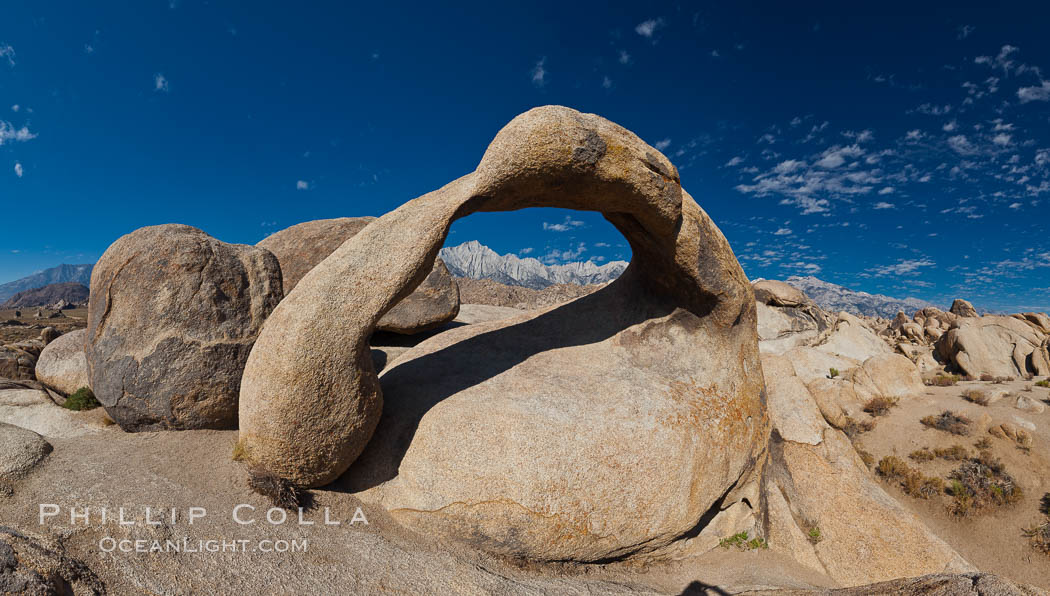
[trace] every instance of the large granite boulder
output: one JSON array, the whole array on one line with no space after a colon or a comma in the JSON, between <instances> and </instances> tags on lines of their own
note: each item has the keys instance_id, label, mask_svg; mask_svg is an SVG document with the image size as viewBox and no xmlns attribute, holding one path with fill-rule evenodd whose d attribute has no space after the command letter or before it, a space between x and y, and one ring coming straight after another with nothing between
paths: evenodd
<instances>
[{"instance_id":1,"label":"large granite boulder","mask_svg":"<svg viewBox=\"0 0 1050 596\"><path fill-rule=\"evenodd\" d=\"M32 431L8 424L0 422L0 479L10 479L24 474L38 463L52 451L52 446L38 434Z\"/></svg>"},{"instance_id":2,"label":"large granite boulder","mask_svg":"<svg viewBox=\"0 0 1050 596\"><path fill-rule=\"evenodd\" d=\"M87 363L84 347L87 333L84 328L64 334L46 346L42 351L36 366L36 376L38 381L63 395L70 395L80 388L90 386Z\"/></svg>"},{"instance_id":3,"label":"large granite boulder","mask_svg":"<svg viewBox=\"0 0 1050 596\"><path fill-rule=\"evenodd\" d=\"M781 354L795 347L810 344L832 325L833 319L821 309L801 291L783 282L772 280L761 280L753 284L757 307L759 344L761 352Z\"/></svg>"},{"instance_id":4,"label":"large granite boulder","mask_svg":"<svg viewBox=\"0 0 1050 596\"><path fill-rule=\"evenodd\" d=\"M107 593L105 585L85 564L66 555L61 541L53 537L36 535L0 524L0 594L49 595L69 595L101 596Z\"/></svg>"},{"instance_id":5,"label":"large granite boulder","mask_svg":"<svg viewBox=\"0 0 1050 596\"><path fill-rule=\"evenodd\" d=\"M1038 331L1044 334L1050 334L1050 317L1046 313L1038 312L1030 312L1019 315Z\"/></svg>"},{"instance_id":6,"label":"large granite boulder","mask_svg":"<svg viewBox=\"0 0 1050 596\"><path fill-rule=\"evenodd\" d=\"M858 317L845 312L840 312L837 319L828 331L812 345L817 350L832 355L862 362L873 356L892 353L890 346L881 338L877 334L868 323Z\"/></svg>"},{"instance_id":7,"label":"large granite boulder","mask_svg":"<svg viewBox=\"0 0 1050 596\"><path fill-rule=\"evenodd\" d=\"M92 271L91 288L85 346L92 390L112 418L126 430L229 428L236 427L238 394L243 366L265 319L282 298L280 267L275 257L266 249L222 242L191 226L169 224L142 228L120 238L107 249Z\"/></svg>"},{"instance_id":8,"label":"large granite boulder","mask_svg":"<svg viewBox=\"0 0 1050 596\"><path fill-rule=\"evenodd\" d=\"M981 317L960 317L951 329L944 333L935 345L938 354L944 362L949 362L959 371L973 377L979 377L984 374L995 376L1014 377L1023 376L1039 367L1045 353L1045 338L1028 324L1016 318L1004 316L985 316Z\"/></svg>"},{"instance_id":9,"label":"large granite boulder","mask_svg":"<svg viewBox=\"0 0 1050 596\"><path fill-rule=\"evenodd\" d=\"M318 220L301 223L272 234L256 245L273 253L280 263L283 282L284 295L288 295L305 275L346 241L355 235L376 218L372 217L356 217ZM429 275L415 290L384 315L376 326L378 330L410 334L428 330L442 325L454 319L458 313L460 303L458 286L440 259L436 259Z\"/></svg>"},{"instance_id":10,"label":"large granite boulder","mask_svg":"<svg viewBox=\"0 0 1050 596\"><path fill-rule=\"evenodd\" d=\"M813 303L802 291L784 282L776 280L759 280L752 284L756 299L756 302L776 306L787 307L800 306Z\"/></svg>"},{"instance_id":11,"label":"large granite boulder","mask_svg":"<svg viewBox=\"0 0 1050 596\"><path fill-rule=\"evenodd\" d=\"M826 574L843 586L855 586L898 578L945 572L971 572L976 570L947 544L878 485L844 434L822 423L816 401L798 389L798 384L790 374L792 365L786 356L763 354L762 359L767 387L767 404L774 426L765 473L764 489L767 511L765 534L772 550L781 550L801 563ZM810 526L819 526L823 539L814 545L805 538ZM795 421L807 420L805 433L800 434Z\"/></svg>"},{"instance_id":12,"label":"large granite boulder","mask_svg":"<svg viewBox=\"0 0 1050 596\"><path fill-rule=\"evenodd\" d=\"M593 561L652 553L690 535L716 503L727 506L739 501L732 492L752 476L768 440L753 291L722 233L680 185L677 171L665 157L625 129L598 117L561 107L543 107L514 118L493 140L476 171L373 221L310 272L269 317L246 365L241 392L239 441L251 462L307 486L321 486L337 478L361 456L347 480L386 506L398 520L420 531L449 536L492 552L531 559ZM404 354L378 379L367 342L381 316L425 279L453 221L477 211L505 211L538 206L601 211L631 242L634 261L621 277L595 293L546 311L445 331Z\"/></svg>"},{"instance_id":13,"label":"large granite boulder","mask_svg":"<svg viewBox=\"0 0 1050 596\"><path fill-rule=\"evenodd\" d=\"M959 317L973 318L979 316L973 305L968 301L964 299L955 299L949 311Z\"/></svg>"},{"instance_id":14,"label":"large granite boulder","mask_svg":"<svg viewBox=\"0 0 1050 596\"><path fill-rule=\"evenodd\" d=\"M17 344L0 346L0 378L19 380L23 379L30 380L34 378L34 371L38 355Z\"/></svg>"}]
</instances>

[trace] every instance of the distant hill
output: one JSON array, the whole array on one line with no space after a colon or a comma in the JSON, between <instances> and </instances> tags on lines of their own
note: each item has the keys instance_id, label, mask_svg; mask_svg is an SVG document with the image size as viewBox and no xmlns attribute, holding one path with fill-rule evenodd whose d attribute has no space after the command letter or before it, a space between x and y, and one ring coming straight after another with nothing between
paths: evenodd
<instances>
[{"instance_id":1,"label":"distant hill","mask_svg":"<svg viewBox=\"0 0 1050 596\"><path fill-rule=\"evenodd\" d=\"M826 311L833 312L845 311L857 315L877 316L891 319L899 312L904 311L909 317L922 308L938 305L914 298L895 298L887 296L851 290L845 287L824 281L812 276L793 276L786 279L785 282L803 291L819 306Z\"/></svg>"},{"instance_id":2,"label":"distant hill","mask_svg":"<svg viewBox=\"0 0 1050 596\"><path fill-rule=\"evenodd\" d=\"M5 302L19 292L43 287L51 284L69 282L74 282L89 286L91 272L94 265L90 264L74 265L63 264L56 267L50 268L21 279L0 285L0 302Z\"/></svg>"},{"instance_id":3,"label":"distant hill","mask_svg":"<svg viewBox=\"0 0 1050 596\"><path fill-rule=\"evenodd\" d=\"M67 304L80 304L88 302L89 290L86 285L76 282L63 282L23 291L16 294L4 303L0 304L0 308L22 308L52 305L64 300Z\"/></svg>"},{"instance_id":4,"label":"distant hill","mask_svg":"<svg viewBox=\"0 0 1050 596\"><path fill-rule=\"evenodd\" d=\"M454 276L476 279L489 279L503 284L527 287L533 289L541 289L558 284L577 284L584 285L605 283L619 277L629 264L624 261L614 261L599 266L590 261L569 263L564 265L546 265L534 258L520 258L514 255L501 255L476 241L470 241L454 247L442 248L439 255Z\"/></svg>"}]
</instances>

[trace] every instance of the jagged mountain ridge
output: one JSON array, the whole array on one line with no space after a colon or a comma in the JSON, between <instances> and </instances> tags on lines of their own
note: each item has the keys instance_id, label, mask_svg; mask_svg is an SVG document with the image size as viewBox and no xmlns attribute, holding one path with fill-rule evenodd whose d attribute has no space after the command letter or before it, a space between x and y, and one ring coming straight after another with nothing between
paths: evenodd
<instances>
[{"instance_id":1,"label":"jagged mountain ridge","mask_svg":"<svg viewBox=\"0 0 1050 596\"><path fill-rule=\"evenodd\" d=\"M0 303L7 301L17 293L38 288L57 283L74 282L89 286L93 264L83 264L77 265L63 264L39 272L23 278L0 285Z\"/></svg>"},{"instance_id":2,"label":"jagged mountain ridge","mask_svg":"<svg viewBox=\"0 0 1050 596\"><path fill-rule=\"evenodd\" d=\"M0 308L22 308L53 305L63 300L68 304L82 304L87 302L89 297L89 290L86 285L76 282L62 282L19 292L4 303L0 303Z\"/></svg>"},{"instance_id":3,"label":"jagged mountain ridge","mask_svg":"<svg viewBox=\"0 0 1050 596\"><path fill-rule=\"evenodd\" d=\"M533 289L541 289L557 284L578 284L582 285L606 283L618 277L629 264L625 261L613 261L599 266L591 261L569 263L564 265L546 265L534 258L520 258L513 254L501 255L476 241L469 241L457 246L442 248L439 255L454 276L476 279L489 279L503 284L521 286Z\"/></svg>"},{"instance_id":4,"label":"jagged mountain ridge","mask_svg":"<svg viewBox=\"0 0 1050 596\"><path fill-rule=\"evenodd\" d=\"M902 299L859 291L855 291L839 285L824 281L812 276L791 276L784 281L802 291L823 309L832 312L846 311L852 314L892 318L902 311L910 316L917 311L929 306L942 307L919 299L909 297Z\"/></svg>"}]
</instances>

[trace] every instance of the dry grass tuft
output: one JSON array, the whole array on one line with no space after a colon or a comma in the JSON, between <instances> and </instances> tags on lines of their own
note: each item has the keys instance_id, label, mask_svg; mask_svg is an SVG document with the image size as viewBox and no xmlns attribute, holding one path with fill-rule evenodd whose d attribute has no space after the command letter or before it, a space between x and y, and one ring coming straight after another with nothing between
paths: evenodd
<instances>
[{"instance_id":1,"label":"dry grass tuft","mask_svg":"<svg viewBox=\"0 0 1050 596\"><path fill-rule=\"evenodd\" d=\"M962 397L967 401L978 405L985 406L989 405L989 399L985 392L974 389L970 389L962 393Z\"/></svg>"},{"instance_id":2,"label":"dry grass tuft","mask_svg":"<svg viewBox=\"0 0 1050 596\"><path fill-rule=\"evenodd\" d=\"M921 419L921 423L931 428L957 435L964 436L970 434L970 428L971 420L961 414L956 414L949 410L945 410L941 414L936 416L930 415Z\"/></svg>"},{"instance_id":3,"label":"dry grass tuft","mask_svg":"<svg viewBox=\"0 0 1050 596\"><path fill-rule=\"evenodd\" d=\"M281 478L261 467L253 467L249 470L248 481L249 488L254 492L269 498L274 506L289 510L294 510L304 503L305 492L293 482L287 479Z\"/></svg>"},{"instance_id":4,"label":"dry grass tuft","mask_svg":"<svg viewBox=\"0 0 1050 596\"><path fill-rule=\"evenodd\" d=\"M938 494L944 490L944 483L942 479L937 477L927 477L917 470L911 468L897 456L888 456L880 460L876 470L877 474L889 480L898 482L905 493L911 496L924 499L928 499Z\"/></svg>"},{"instance_id":5,"label":"dry grass tuft","mask_svg":"<svg viewBox=\"0 0 1050 596\"><path fill-rule=\"evenodd\" d=\"M867 420L859 421L847 416L846 419L846 423L842 429L841 429L851 440L863 433L871 431L875 426L875 422L872 420Z\"/></svg>"},{"instance_id":6,"label":"dry grass tuft","mask_svg":"<svg viewBox=\"0 0 1050 596\"><path fill-rule=\"evenodd\" d=\"M896 401L881 396L870 399L863 407L863 411L874 416L882 416L888 413L891 407L895 405Z\"/></svg>"},{"instance_id":7,"label":"dry grass tuft","mask_svg":"<svg viewBox=\"0 0 1050 596\"><path fill-rule=\"evenodd\" d=\"M932 386L955 386L961 378L956 375L943 375L939 374L933 378L927 381L926 384Z\"/></svg>"}]
</instances>

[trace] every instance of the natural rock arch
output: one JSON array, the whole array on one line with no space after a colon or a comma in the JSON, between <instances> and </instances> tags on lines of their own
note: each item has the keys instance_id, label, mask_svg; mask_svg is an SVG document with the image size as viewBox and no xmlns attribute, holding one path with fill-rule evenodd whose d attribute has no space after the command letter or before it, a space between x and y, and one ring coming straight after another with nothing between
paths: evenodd
<instances>
[{"instance_id":1,"label":"natural rock arch","mask_svg":"<svg viewBox=\"0 0 1050 596\"><path fill-rule=\"evenodd\" d=\"M718 411L694 411L690 417L717 419L719 448L710 455L710 469L718 470L694 503L702 511L752 467L767 441L768 428L755 330L755 304L751 287L723 235L691 197L681 188L677 171L665 157L629 131L598 116L556 106L532 109L509 122L492 141L476 171L406 204L374 221L307 274L268 318L245 367L240 396L240 440L253 462L306 486L320 486L335 480L354 462L369 441L382 411L382 393L367 343L378 320L421 282L430 270L453 221L478 211L506 211L532 207L558 207L601 212L630 242L634 257L626 273L606 289L642 298L654 297L685 313L691 335L704 343L704 356L692 372L704 379L706 386L690 388L683 399L693 411L717 402Z\"/></svg>"}]
</instances>

